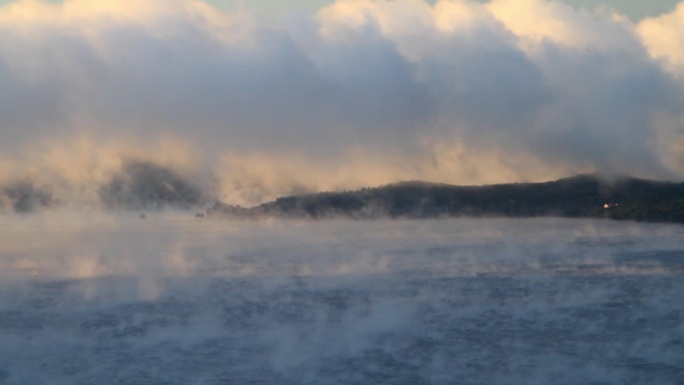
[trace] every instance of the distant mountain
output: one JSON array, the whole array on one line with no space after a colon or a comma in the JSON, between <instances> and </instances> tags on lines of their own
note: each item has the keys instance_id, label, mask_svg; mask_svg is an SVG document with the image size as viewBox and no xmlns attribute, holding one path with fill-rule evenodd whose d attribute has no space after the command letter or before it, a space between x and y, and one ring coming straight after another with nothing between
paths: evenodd
<instances>
[{"instance_id":1,"label":"distant mountain","mask_svg":"<svg viewBox=\"0 0 684 385\"><path fill-rule=\"evenodd\" d=\"M105 209L114 210L160 210L169 208L174 209L188 210L204 206L210 201L207 194L203 192L200 186L169 168L149 162L139 161L128 161L117 173L113 174L109 180L98 186L87 186L96 188L99 202L83 202L68 195L53 194L53 187L48 183L42 183L38 180L20 179L7 182L0 184L0 212L28 213L61 206L86 207L90 204L98 204Z\"/></svg>"},{"instance_id":2,"label":"distant mountain","mask_svg":"<svg viewBox=\"0 0 684 385\"><path fill-rule=\"evenodd\" d=\"M12 182L8 184L0 186L0 213L6 209L10 211L22 213L27 213L39 208L44 208L49 207L54 204L55 200L51 191L48 187L35 185L29 181L22 180Z\"/></svg>"},{"instance_id":3,"label":"distant mountain","mask_svg":"<svg viewBox=\"0 0 684 385\"><path fill-rule=\"evenodd\" d=\"M356 191L330 192L285 197L251 208L229 205L219 202L206 211L208 216L238 218L260 218L269 217L314 219L337 218L367 219L384 218L496 217L540 217L545 216L607 218L613 219L662 222L684 222L684 183L653 181L627 177L608 182L593 175L580 175L572 177L543 183L519 183L478 186L459 186L415 181L398 183L375 188L365 188Z\"/></svg>"},{"instance_id":4,"label":"distant mountain","mask_svg":"<svg viewBox=\"0 0 684 385\"><path fill-rule=\"evenodd\" d=\"M100 200L104 207L111 209L138 210L157 210L166 208L189 209L201 205L203 197L201 189L179 175L171 169L147 162L136 161L126 164L118 174L114 175L108 183L100 187L99 192Z\"/></svg>"}]
</instances>

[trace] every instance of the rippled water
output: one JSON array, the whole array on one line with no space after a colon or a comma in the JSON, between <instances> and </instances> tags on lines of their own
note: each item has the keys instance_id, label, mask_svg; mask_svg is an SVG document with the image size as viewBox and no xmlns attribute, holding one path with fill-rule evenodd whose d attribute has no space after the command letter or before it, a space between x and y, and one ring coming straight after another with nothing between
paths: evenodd
<instances>
[{"instance_id":1,"label":"rippled water","mask_svg":"<svg viewBox=\"0 0 684 385\"><path fill-rule=\"evenodd\" d=\"M684 228L680 226L555 219L514 220L476 219L417 221L235 223L185 220L172 215L142 221L137 218L48 214L44 216L3 217L0 226L0 384L680 384L684 383Z\"/></svg>"}]
</instances>

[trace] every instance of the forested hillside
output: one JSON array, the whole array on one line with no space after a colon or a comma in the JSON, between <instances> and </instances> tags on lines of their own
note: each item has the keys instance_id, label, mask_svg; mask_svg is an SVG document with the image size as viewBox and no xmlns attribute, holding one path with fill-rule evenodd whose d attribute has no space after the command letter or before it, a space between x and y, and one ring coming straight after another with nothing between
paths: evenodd
<instances>
[{"instance_id":1,"label":"forested hillside","mask_svg":"<svg viewBox=\"0 0 684 385\"><path fill-rule=\"evenodd\" d=\"M544 183L521 183L480 186L459 186L421 182L405 182L374 188L365 188L357 191L329 192L298 196L283 197L271 202L250 209L218 203L208 210L208 215L244 218L270 217L323 218L344 217L358 219L389 218L425 218L466 216L471 217L536 217L540 216L587 217L645 221L684 222L684 183L651 181L633 178L623 178L608 182L591 175L581 175L573 177Z\"/></svg>"}]
</instances>

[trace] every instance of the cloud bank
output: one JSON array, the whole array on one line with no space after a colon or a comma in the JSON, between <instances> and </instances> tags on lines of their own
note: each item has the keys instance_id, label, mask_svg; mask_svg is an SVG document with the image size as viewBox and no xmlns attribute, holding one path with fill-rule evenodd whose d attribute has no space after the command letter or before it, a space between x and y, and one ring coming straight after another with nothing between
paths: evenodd
<instances>
[{"instance_id":1,"label":"cloud bank","mask_svg":"<svg viewBox=\"0 0 684 385\"><path fill-rule=\"evenodd\" d=\"M46 190L55 201L89 204L100 201L105 187L115 183L133 162L148 164L202 188L203 193L230 203L249 205L290 193L363 187L410 179L467 184L545 180L582 172L633 175L652 178L683 179L684 170L684 3L671 13L634 24L620 14L575 9L557 0L493 0L485 4L459 0L439 1L432 5L418 0L374 1L339 1L312 14L298 13L269 18L247 12L225 13L197 0L66 1L60 5L25 0L0 7L0 180L5 186L30 183Z\"/></svg>"}]
</instances>

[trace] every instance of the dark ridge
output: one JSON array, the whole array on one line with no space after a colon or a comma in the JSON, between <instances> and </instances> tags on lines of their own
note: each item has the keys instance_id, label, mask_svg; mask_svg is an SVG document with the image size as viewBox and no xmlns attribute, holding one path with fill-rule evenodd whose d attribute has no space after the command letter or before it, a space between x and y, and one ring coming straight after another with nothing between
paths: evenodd
<instances>
[{"instance_id":1,"label":"dark ridge","mask_svg":"<svg viewBox=\"0 0 684 385\"><path fill-rule=\"evenodd\" d=\"M17 181L0 187L0 207L4 210L8 209L15 212L24 213L32 212L42 208L51 207L54 203L52 192L47 188L38 187L29 181Z\"/></svg>"},{"instance_id":2,"label":"dark ridge","mask_svg":"<svg viewBox=\"0 0 684 385\"><path fill-rule=\"evenodd\" d=\"M141 162L132 162L127 165L105 185L100 188L99 196L104 207L111 209L125 209L129 210L174 208L187 209L201 205L203 201L201 189L183 178L172 170L151 163Z\"/></svg>"},{"instance_id":3,"label":"dark ridge","mask_svg":"<svg viewBox=\"0 0 684 385\"><path fill-rule=\"evenodd\" d=\"M684 222L684 183L654 181L625 177L609 182L594 175L578 175L573 177L542 183L519 183L478 186L458 186L415 181L398 183L375 188L365 188L356 191L330 192L280 198L253 208L243 208L218 202L207 211L208 215L236 218L253 218L274 217L315 219L334 218L370 219L377 218L429 218L452 217L540 217L544 216L606 218L612 219L663 222Z\"/></svg>"}]
</instances>

